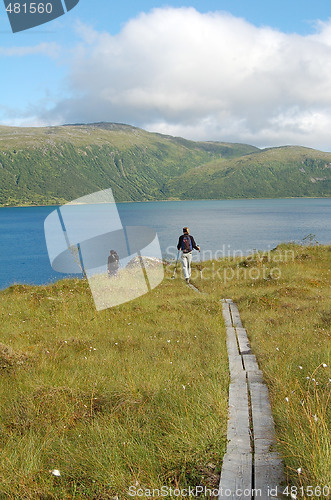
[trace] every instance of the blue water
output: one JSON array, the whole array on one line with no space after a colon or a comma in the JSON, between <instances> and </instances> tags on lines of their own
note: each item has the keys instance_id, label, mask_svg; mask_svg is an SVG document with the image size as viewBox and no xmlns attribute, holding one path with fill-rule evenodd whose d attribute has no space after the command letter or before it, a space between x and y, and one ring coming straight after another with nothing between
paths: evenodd
<instances>
[{"instance_id":1,"label":"blue water","mask_svg":"<svg viewBox=\"0 0 331 500\"><path fill-rule=\"evenodd\" d=\"M183 226L188 226L200 247L206 259L217 252L218 256L240 251L248 255L253 249L268 250L283 242L294 241L299 242L311 232L319 243L331 244L331 198L323 199L284 199L262 200L179 201L169 202L121 203L117 205L123 225L152 227L158 234L163 255L173 258L176 254L176 245ZM44 220L56 207L29 207L25 208L0 208L0 289L16 283L44 284L67 276L53 271L49 262L44 234Z\"/></svg>"}]
</instances>

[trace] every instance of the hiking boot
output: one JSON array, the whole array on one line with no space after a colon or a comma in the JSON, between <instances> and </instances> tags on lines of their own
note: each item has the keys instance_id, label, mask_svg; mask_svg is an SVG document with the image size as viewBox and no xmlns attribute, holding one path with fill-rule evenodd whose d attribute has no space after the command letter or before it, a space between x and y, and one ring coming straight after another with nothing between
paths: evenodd
<instances>
[{"instance_id":1,"label":"hiking boot","mask_svg":"<svg viewBox=\"0 0 331 500\"><path fill-rule=\"evenodd\" d=\"M189 278L186 278L186 283L189 284Z\"/></svg>"}]
</instances>

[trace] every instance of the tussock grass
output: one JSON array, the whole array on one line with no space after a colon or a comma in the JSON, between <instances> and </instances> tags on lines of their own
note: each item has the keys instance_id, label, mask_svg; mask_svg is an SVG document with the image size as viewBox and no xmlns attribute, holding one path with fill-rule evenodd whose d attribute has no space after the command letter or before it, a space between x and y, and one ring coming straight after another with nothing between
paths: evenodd
<instances>
[{"instance_id":1,"label":"tussock grass","mask_svg":"<svg viewBox=\"0 0 331 500\"><path fill-rule=\"evenodd\" d=\"M221 325L218 302L206 296L199 296L178 280L166 280L149 294L132 302L99 312L95 311L87 281L65 280L46 287L12 286L1 293L1 322L3 326L0 350L1 367L0 410L0 498L25 499L47 498L82 499L129 498L128 490L131 485L159 488L164 485L185 487L203 484L216 487L226 443L228 373L224 329ZM60 478L51 474L54 468L60 471Z\"/></svg>"}]
</instances>

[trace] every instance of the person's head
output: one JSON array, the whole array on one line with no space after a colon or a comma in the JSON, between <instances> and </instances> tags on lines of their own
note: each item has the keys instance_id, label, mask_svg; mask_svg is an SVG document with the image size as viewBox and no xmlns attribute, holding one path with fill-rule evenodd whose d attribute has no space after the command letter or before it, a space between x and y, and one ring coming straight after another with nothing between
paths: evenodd
<instances>
[{"instance_id":1,"label":"person's head","mask_svg":"<svg viewBox=\"0 0 331 500\"><path fill-rule=\"evenodd\" d=\"M189 234L189 228L188 227L184 227L183 230L183 234Z\"/></svg>"}]
</instances>

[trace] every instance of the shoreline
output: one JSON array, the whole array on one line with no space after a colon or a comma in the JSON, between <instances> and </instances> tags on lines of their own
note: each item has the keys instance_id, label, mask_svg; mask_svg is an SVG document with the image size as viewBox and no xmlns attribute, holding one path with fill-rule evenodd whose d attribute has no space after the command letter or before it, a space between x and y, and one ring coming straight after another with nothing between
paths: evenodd
<instances>
[{"instance_id":1,"label":"shoreline","mask_svg":"<svg viewBox=\"0 0 331 500\"><path fill-rule=\"evenodd\" d=\"M131 200L125 201L120 201L114 202L115 204L134 203L148 203L181 202L204 201L225 201L264 200L278 200L301 199L331 199L331 194L330 196L316 197L302 196L294 197L275 197L271 198L267 197L245 198L230 198L194 199L175 199L153 200L139 200L135 201ZM40 205L36 204L30 205L0 205L0 209L3 208L29 208L52 207L58 207L73 202L67 201L65 203L59 204L44 204ZM79 203L74 205L83 205L85 204ZM108 205L108 202L104 203Z\"/></svg>"},{"instance_id":2,"label":"shoreline","mask_svg":"<svg viewBox=\"0 0 331 500\"><path fill-rule=\"evenodd\" d=\"M218 263L223 262L233 262L235 259L252 257L257 254L268 255L268 263L273 262L270 257L272 251L277 250L277 248L284 245L298 247L310 247L309 243L298 242L294 241L285 241L278 244L274 248L262 249L249 249L240 255L235 255L223 254L220 258L213 255L211 259L201 260L201 261L193 259L193 264L198 265L199 263L207 263L210 261ZM41 287L51 287L61 281L71 280L88 281L84 275L79 273L74 274L66 273L58 273L64 276L54 277L43 283L34 283L22 281L16 281L3 287L0 286L0 294L5 291L14 286ZM169 263L162 257L162 262L165 267L175 264L175 259ZM328 243L317 243L317 246L321 248L326 247L331 247L331 241ZM312 247L316 246L314 243Z\"/></svg>"}]
</instances>

